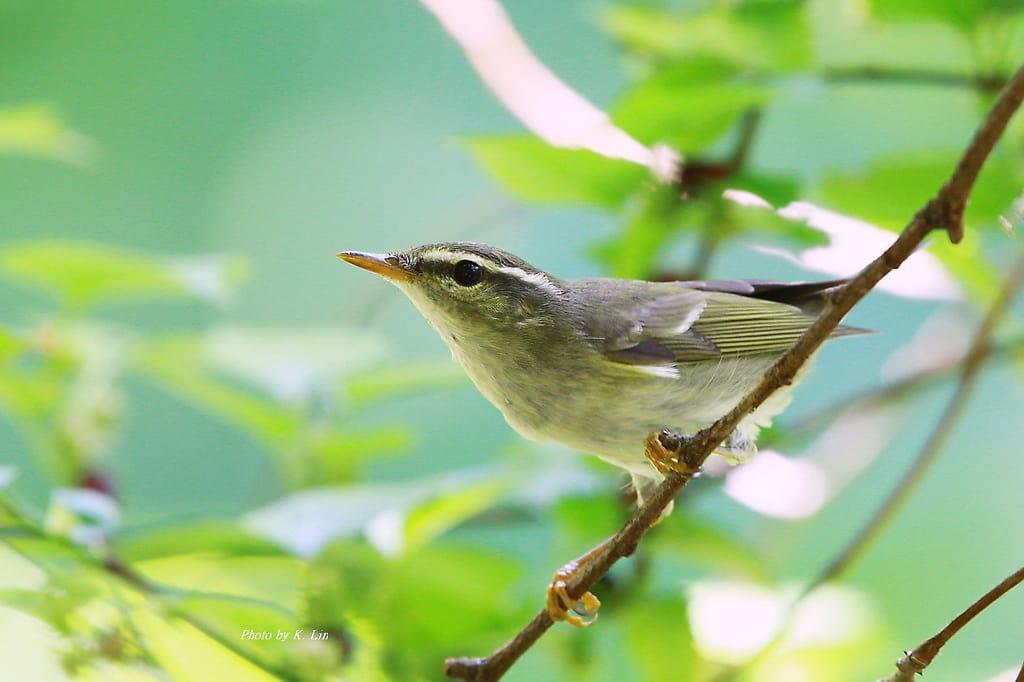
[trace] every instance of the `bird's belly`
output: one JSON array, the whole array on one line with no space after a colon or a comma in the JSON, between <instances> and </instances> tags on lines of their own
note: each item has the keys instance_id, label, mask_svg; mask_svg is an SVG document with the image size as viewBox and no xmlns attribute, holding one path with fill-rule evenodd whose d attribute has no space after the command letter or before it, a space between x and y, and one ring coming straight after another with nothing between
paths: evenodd
<instances>
[{"instance_id":1,"label":"bird's belly","mask_svg":"<svg viewBox=\"0 0 1024 682\"><path fill-rule=\"evenodd\" d=\"M564 360L550 376L532 375L522 367L482 362L468 362L457 349L456 354L480 392L500 410L508 423L522 436L534 441L553 441L581 451L591 453L634 472L650 475L652 471L644 456L644 441L649 433L667 428L686 433L696 432L728 412L757 382L774 360L773 356L733 358L681 366L678 379L658 376L633 367L607 362L582 362L573 370ZM781 398L757 411L749 420L763 422L781 410L785 403Z\"/></svg>"}]
</instances>

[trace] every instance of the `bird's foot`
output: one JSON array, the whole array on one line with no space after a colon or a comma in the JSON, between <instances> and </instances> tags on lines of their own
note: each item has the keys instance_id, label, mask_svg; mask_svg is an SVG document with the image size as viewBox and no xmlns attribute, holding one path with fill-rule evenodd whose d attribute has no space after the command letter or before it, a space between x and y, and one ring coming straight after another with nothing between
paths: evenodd
<instances>
[{"instance_id":1,"label":"bird's foot","mask_svg":"<svg viewBox=\"0 0 1024 682\"><path fill-rule=\"evenodd\" d=\"M597 611L602 603L595 595L588 591L577 599L572 598L568 591L570 584L576 575L595 559L604 548L604 542L582 556L566 564L556 571L547 589L545 609L553 621L565 621L574 627L587 628L596 621L598 616Z\"/></svg>"},{"instance_id":2,"label":"bird's foot","mask_svg":"<svg viewBox=\"0 0 1024 682\"><path fill-rule=\"evenodd\" d=\"M728 439L716 448L714 452L722 457L731 465L738 465L750 459L757 454L757 446L753 437L747 432L737 428L732 433Z\"/></svg>"},{"instance_id":3,"label":"bird's foot","mask_svg":"<svg viewBox=\"0 0 1024 682\"><path fill-rule=\"evenodd\" d=\"M670 471L690 476L698 474L700 470L700 464L690 460L688 445L690 441L689 436L668 430L650 433L645 442L645 456L659 473L666 476Z\"/></svg>"}]
</instances>

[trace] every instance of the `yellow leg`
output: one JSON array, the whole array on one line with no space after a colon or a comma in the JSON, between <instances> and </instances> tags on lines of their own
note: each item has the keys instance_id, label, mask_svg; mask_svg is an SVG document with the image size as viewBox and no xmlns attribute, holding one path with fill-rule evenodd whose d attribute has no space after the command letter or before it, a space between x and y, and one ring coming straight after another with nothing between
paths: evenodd
<instances>
[{"instance_id":1,"label":"yellow leg","mask_svg":"<svg viewBox=\"0 0 1024 682\"><path fill-rule=\"evenodd\" d=\"M666 475L671 472L694 475L700 470L694 467L688 462L680 460L680 454L685 443L683 435L664 430L659 432L651 432L645 441L645 456L655 469L662 475Z\"/></svg>"},{"instance_id":2,"label":"yellow leg","mask_svg":"<svg viewBox=\"0 0 1024 682\"><path fill-rule=\"evenodd\" d=\"M584 569L604 551L609 541L608 539L576 559L562 566L555 574L547 589L546 600L546 610L554 622L563 620L576 627L588 627L597 620L597 611L601 603L599 599L589 591L582 595L577 601L568 594L568 587L577 573Z\"/></svg>"}]
</instances>

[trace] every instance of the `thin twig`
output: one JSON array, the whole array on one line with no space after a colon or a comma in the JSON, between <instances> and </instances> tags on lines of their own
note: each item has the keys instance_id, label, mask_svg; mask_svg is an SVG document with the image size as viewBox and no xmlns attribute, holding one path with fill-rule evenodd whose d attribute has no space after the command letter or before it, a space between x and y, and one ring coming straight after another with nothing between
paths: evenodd
<instances>
[{"instance_id":1,"label":"thin twig","mask_svg":"<svg viewBox=\"0 0 1024 682\"><path fill-rule=\"evenodd\" d=\"M836 292L817 319L792 347L769 368L758 385L727 414L692 437L686 437L678 451L680 467L685 473L671 472L620 531L607 541L606 548L575 575L567 590L570 597L580 598L621 558L631 555L641 539L716 447L727 438L742 419L755 409L778 388L792 383L798 371L827 338L849 311L887 274L901 265L934 229L946 229L954 243L962 237L963 209L982 166L1024 97L1024 67L1020 67L1009 82L978 129L949 180L914 217L889 248ZM543 608L513 639L486 658L458 658L446 660L445 673L451 677L469 680L492 680L500 678L554 623Z\"/></svg>"},{"instance_id":2,"label":"thin twig","mask_svg":"<svg viewBox=\"0 0 1024 682\"><path fill-rule=\"evenodd\" d=\"M149 598L163 603L169 599L169 603L163 604L174 617L186 623L240 658L282 680L298 680L298 676L290 668L273 663L256 656L238 645L236 639L222 634L192 614L174 604L175 599L190 592L173 589L168 589L147 580L108 551L106 558L99 557L68 539L50 534L23 515L17 506L4 496L0 496L0 509L15 521L16 526L0 527L0 536L5 535L16 538L26 538L54 543L74 553L83 563L94 565ZM0 537L0 541L48 575L52 568L10 541Z\"/></svg>"},{"instance_id":3,"label":"thin twig","mask_svg":"<svg viewBox=\"0 0 1024 682\"><path fill-rule=\"evenodd\" d=\"M781 432L770 437L760 439L762 444L776 446L781 442L790 442L804 435L818 430L829 424L842 413L855 408L880 406L910 396L947 378L957 370L966 356L966 354L930 368L913 373L890 383L846 396L791 423L787 423ZM1000 344L987 347L983 352L984 361L1011 360L1024 349L1024 335L1017 335Z\"/></svg>"},{"instance_id":4,"label":"thin twig","mask_svg":"<svg viewBox=\"0 0 1024 682\"><path fill-rule=\"evenodd\" d=\"M799 607L809 595L822 585L840 576L853 564L895 516L931 467L968 403L976 383L978 375L987 358L992 357L991 337L998 323L1004 316L1024 284L1024 254L1022 254L1012 268L995 300L990 307L974 336L967 352L961 361L957 387L921 449L897 484L865 525L842 549L800 592L789 605L786 616L773 638L741 666L724 672L720 680L734 679L742 670L749 670L777 647L788 631Z\"/></svg>"},{"instance_id":5,"label":"thin twig","mask_svg":"<svg viewBox=\"0 0 1024 682\"><path fill-rule=\"evenodd\" d=\"M1024 566L999 583L957 616L937 634L923 642L910 652L899 658L896 664L897 671L880 682L913 682L916 675L923 672L934 659L945 644L972 620L993 603L1024 580Z\"/></svg>"},{"instance_id":6,"label":"thin twig","mask_svg":"<svg viewBox=\"0 0 1024 682\"><path fill-rule=\"evenodd\" d=\"M991 334L1024 284L1024 254L1014 265L1005 283L981 324L964 359L957 387L917 456L887 498L861 530L806 588L805 592L809 592L842 573L877 536L908 498L931 467L956 423L966 407L975 387L978 374L990 352Z\"/></svg>"},{"instance_id":7,"label":"thin twig","mask_svg":"<svg viewBox=\"0 0 1024 682\"><path fill-rule=\"evenodd\" d=\"M886 82L896 84L925 85L945 87L966 87L989 93L995 93L1005 86L1008 80L1006 76L999 74L977 74L957 73L933 70L887 68L866 66L844 68L838 67L824 70L822 77L827 81L843 83L858 83L862 82L873 83Z\"/></svg>"},{"instance_id":8,"label":"thin twig","mask_svg":"<svg viewBox=\"0 0 1024 682\"><path fill-rule=\"evenodd\" d=\"M705 161L698 159L689 159L683 164L676 184L682 197L687 198L697 195L708 183L721 181L733 175L742 169L749 155L762 119L762 112L760 108L753 108L745 112L740 122L735 145L728 157L720 161Z\"/></svg>"}]
</instances>

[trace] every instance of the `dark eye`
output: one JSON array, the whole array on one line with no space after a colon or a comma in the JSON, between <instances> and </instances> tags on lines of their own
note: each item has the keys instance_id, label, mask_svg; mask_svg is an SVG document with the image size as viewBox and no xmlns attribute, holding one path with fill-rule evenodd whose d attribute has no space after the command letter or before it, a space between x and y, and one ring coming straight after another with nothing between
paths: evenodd
<instances>
[{"instance_id":1,"label":"dark eye","mask_svg":"<svg viewBox=\"0 0 1024 682\"><path fill-rule=\"evenodd\" d=\"M483 278L483 269L478 263L468 260L461 260L455 264L453 271L453 278L459 285L467 287L473 286L481 282Z\"/></svg>"}]
</instances>

